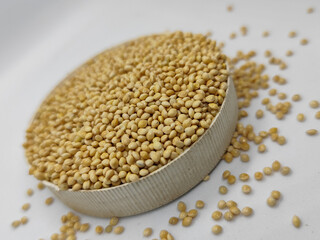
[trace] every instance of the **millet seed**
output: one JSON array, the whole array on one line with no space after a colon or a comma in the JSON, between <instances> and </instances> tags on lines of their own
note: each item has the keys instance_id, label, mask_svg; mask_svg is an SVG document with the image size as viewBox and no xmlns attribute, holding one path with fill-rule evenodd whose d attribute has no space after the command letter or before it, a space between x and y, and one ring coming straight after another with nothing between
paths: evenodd
<instances>
[{"instance_id":1,"label":"millet seed","mask_svg":"<svg viewBox=\"0 0 320 240\"><path fill-rule=\"evenodd\" d=\"M146 237L147 237L151 236L153 232L152 228L148 227L149 228L145 228L143 232L143 236Z\"/></svg>"},{"instance_id":2,"label":"millet seed","mask_svg":"<svg viewBox=\"0 0 320 240\"><path fill-rule=\"evenodd\" d=\"M222 227L219 225L214 225L212 228L212 233L216 235L220 234L222 231Z\"/></svg>"},{"instance_id":3,"label":"millet seed","mask_svg":"<svg viewBox=\"0 0 320 240\"><path fill-rule=\"evenodd\" d=\"M118 226L114 228L113 232L118 235L119 234L123 233L124 231L124 227L122 226Z\"/></svg>"},{"instance_id":4,"label":"millet seed","mask_svg":"<svg viewBox=\"0 0 320 240\"><path fill-rule=\"evenodd\" d=\"M299 217L295 215L294 215L292 219L292 225L293 223L294 227L299 228L301 225L301 221Z\"/></svg>"},{"instance_id":5,"label":"millet seed","mask_svg":"<svg viewBox=\"0 0 320 240\"><path fill-rule=\"evenodd\" d=\"M214 211L212 214L212 219L216 220L217 221L221 219L222 217L222 212L217 210L218 211Z\"/></svg>"},{"instance_id":6,"label":"millet seed","mask_svg":"<svg viewBox=\"0 0 320 240\"><path fill-rule=\"evenodd\" d=\"M242 192L246 194L250 194L251 192L251 187L248 185L243 185L242 188Z\"/></svg>"},{"instance_id":7,"label":"millet seed","mask_svg":"<svg viewBox=\"0 0 320 240\"><path fill-rule=\"evenodd\" d=\"M223 195L227 194L228 190L229 189L225 186L223 185L219 187L219 193Z\"/></svg>"}]
</instances>

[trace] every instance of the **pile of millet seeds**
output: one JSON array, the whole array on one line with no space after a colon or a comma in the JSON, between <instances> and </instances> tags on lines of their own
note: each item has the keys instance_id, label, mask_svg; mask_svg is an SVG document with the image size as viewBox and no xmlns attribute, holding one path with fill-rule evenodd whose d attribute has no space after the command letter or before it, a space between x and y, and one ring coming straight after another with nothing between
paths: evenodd
<instances>
[{"instance_id":1,"label":"pile of millet seeds","mask_svg":"<svg viewBox=\"0 0 320 240\"><path fill-rule=\"evenodd\" d=\"M256 55L256 52L251 51L246 54L239 51L235 57L226 59L230 70L230 74L234 82L238 98L239 112L239 121L229 147L223 157L227 163L231 163L234 158L240 157L242 162L246 162L250 161L250 156L244 152L248 151L253 143L257 145L257 149L259 153L264 153L267 149L263 141L268 138L282 146L286 143L286 138L280 135L279 129L275 127L255 133L253 126L249 124L245 127L240 121L241 119L247 117L249 113L244 109L249 107L252 99L258 97L260 89L267 89L270 96L277 96L279 100L286 100L288 96L284 93L279 93L276 88L269 89L269 75L264 73L265 65L256 63L250 59ZM89 230L90 223L80 223L80 217L70 211L69 213L61 217L62 226L60 229L60 234L55 233L51 237L52 240L64 239L71 240L76 239L76 235L77 231L85 232ZM211 218L215 221L219 221L223 218L227 221L231 221L240 214L246 217L251 216L254 211L251 207L245 206L240 210L238 203L232 200L226 201L222 199L217 202L217 210L213 211ZM188 210L185 203L181 201L177 204L178 215L169 218L168 223L171 225L177 225L181 220L181 226L186 227L192 225L198 214L198 210L202 209L205 205L204 201L198 200L195 204L195 209ZM293 103L301 100L300 94L294 94L291 99L292 101L279 102L272 104L270 98L264 98L260 104L268 111L275 115L277 119L282 120L289 113ZM260 171L255 172L252 176L256 181L259 181L275 172L280 172L283 176L287 176L291 171L290 166L283 166L279 161L275 160L271 166L266 166ZM117 226L119 219L113 216L107 226L95 226L96 234L109 233L121 234L124 230L124 226ZM229 186L237 183L237 181L246 182L250 179L249 173L241 173L237 178L230 170L225 170L222 175L222 181L226 181ZM277 190L273 190L265 201L270 208L276 206L283 195ZM287 66L284 60L272 56L271 51L267 51L263 54L269 59L269 64L278 64L280 70L285 70ZM30 173L36 175L40 180L47 179L51 179L45 174L39 174L34 171L47 171L46 167L31 168ZM161 230L159 234L160 240L174 240L173 235L166 230ZM287 80L279 75L275 75L272 79L276 84L282 85L287 83ZM21 224L27 224L28 218L24 216L20 220L12 221L12 226L16 228ZM213 234L217 235L223 232L223 227L217 224L211 228ZM292 218L292 224L298 229L301 225L301 221L299 217L295 215ZM250 185L241 185L241 189L244 194L250 194L252 190ZM151 236L153 232L152 228L148 227L142 231L142 236L147 237ZM228 192L228 187L222 184L219 188L219 192L222 196ZM317 100L313 100L309 104L310 108L318 109L320 104ZM263 109L258 109L255 115L257 119L262 119L264 115ZM319 134L317 129L308 129L305 133L311 136ZM300 112L297 116L297 121L301 122L305 121L305 115ZM245 36L249 30L244 25L240 30L241 35ZM30 208L30 204L26 203L21 207L25 212ZM297 36L296 32L289 32L288 36L293 38ZM304 45L308 43L308 39L301 39L300 44ZM44 202L48 205L52 204L53 199L49 198ZM320 111L316 111L314 117L320 120ZM62 189L67 188L63 183L56 181ZM33 195L33 190L28 188L27 195L29 196ZM270 33L264 30L262 37L268 37ZM73 190L84 189L92 189L91 183L89 188L77 187ZM293 51L289 50L286 54L289 57L293 55ZM236 33L231 33L230 38L235 39ZM42 190L44 186L40 183L37 187ZM206 176L203 181L208 181L211 176ZM314 10L310 8L306 11L311 14ZM210 124L213 118L205 118L206 120L211 119L206 123ZM228 6L227 10L232 11L234 7ZM85 133L82 134L85 140L87 132L83 129ZM114 186L112 181L107 187ZM95 177L88 176L88 180ZM229 74L223 71L224 76ZM141 127L138 121L137 128ZM25 147L31 147L27 143ZM72 183L67 186L74 186ZM217 103L222 104L222 100ZM170 157L170 161L175 157ZM127 182L131 182L130 177ZM144 175L139 176L137 171L138 178ZM221 210L225 210L224 214ZM219 47L223 46L221 43Z\"/></svg>"}]
</instances>

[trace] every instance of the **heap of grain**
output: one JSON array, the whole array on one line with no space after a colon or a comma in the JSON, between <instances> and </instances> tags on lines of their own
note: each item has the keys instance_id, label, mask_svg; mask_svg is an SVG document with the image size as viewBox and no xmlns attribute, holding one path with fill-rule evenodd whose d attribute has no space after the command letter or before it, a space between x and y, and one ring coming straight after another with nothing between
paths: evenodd
<instances>
[{"instance_id":1,"label":"heap of grain","mask_svg":"<svg viewBox=\"0 0 320 240\"><path fill-rule=\"evenodd\" d=\"M208 128L219 111L226 94L228 73L226 69L226 56L222 54L215 41L208 39L205 35L177 32L164 34L147 36L123 44L105 51L83 65L59 84L42 103L26 133L25 151L30 167L29 173L34 175L38 179L52 182L61 189L85 190L106 188L136 181L172 161L193 144Z\"/></svg>"}]
</instances>

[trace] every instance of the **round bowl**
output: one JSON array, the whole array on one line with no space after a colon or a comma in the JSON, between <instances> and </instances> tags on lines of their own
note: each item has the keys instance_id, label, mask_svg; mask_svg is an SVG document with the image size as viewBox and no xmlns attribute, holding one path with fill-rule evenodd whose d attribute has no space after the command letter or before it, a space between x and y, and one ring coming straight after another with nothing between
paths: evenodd
<instances>
[{"instance_id":1,"label":"round bowl","mask_svg":"<svg viewBox=\"0 0 320 240\"><path fill-rule=\"evenodd\" d=\"M134 215L149 211L162 206L176 199L190 190L202 181L215 167L219 162L229 144L233 134L238 117L238 111L237 98L232 80L228 78L228 87L224 101L220 110L210 127L195 143L178 157L166 165L135 182L124 184L114 187L96 190L81 190L77 191L67 190L61 190L51 182L43 181L46 186L65 204L76 211L85 214L98 217L110 217L115 216L120 217Z\"/></svg>"}]
</instances>

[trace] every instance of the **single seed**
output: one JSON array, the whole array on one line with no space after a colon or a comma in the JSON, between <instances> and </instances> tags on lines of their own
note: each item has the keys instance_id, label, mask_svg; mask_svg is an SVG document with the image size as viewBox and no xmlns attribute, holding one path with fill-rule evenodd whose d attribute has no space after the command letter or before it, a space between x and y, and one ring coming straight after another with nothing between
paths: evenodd
<instances>
[{"instance_id":1,"label":"single seed","mask_svg":"<svg viewBox=\"0 0 320 240\"><path fill-rule=\"evenodd\" d=\"M26 203L22 205L22 210L27 211L30 207L31 205L28 203Z\"/></svg>"},{"instance_id":2,"label":"single seed","mask_svg":"<svg viewBox=\"0 0 320 240\"><path fill-rule=\"evenodd\" d=\"M272 173L272 168L270 167L264 167L263 170L264 174L267 175L271 175Z\"/></svg>"},{"instance_id":3,"label":"single seed","mask_svg":"<svg viewBox=\"0 0 320 240\"><path fill-rule=\"evenodd\" d=\"M275 96L277 93L277 89L272 88L274 89L270 89L268 93L269 93L270 96Z\"/></svg>"},{"instance_id":4,"label":"single seed","mask_svg":"<svg viewBox=\"0 0 320 240\"><path fill-rule=\"evenodd\" d=\"M174 225L176 225L179 221L180 220L176 217L171 217L169 220L169 224Z\"/></svg>"},{"instance_id":5,"label":"single seed","mask_svg":"<svg viewBox=\"0 0 320 240\"><path fill-rule=\"evenodd\" d=\"M229 211L228 211L224 213L224 219L228 221L232 221L233 217L233 214Z\"/></svg>"},{"instance_id":6,"label":"single seed","mask_svg":"<svg viewBox=\"0 0 320 240\"><path fill-rule=\"evenodd\" d=\"M235 202L236 201L230 200L229 201L228 200L226 204L228 208L230 208L234 206L237 206L237 203Z\"/></svg>"},{"instance_id":7,"label":"single seed","mask_svg":"<svg viewBox=\"0 0 320 240\"><path fill-rule=\"evenodd\" d=\"M191 225L192 221L193 218L189 216L185 217L182 221L182 226L187 227Z\"/></svg>"},{"instance_id":8,"label":"single seed","mask_svg":"<svg viewBox=\"0 0 320 240\"><path fill-rule=\"evenodd\" d=\"M257 181L261 181L263 178L263 173L261 172L255 172L254 176Z\"/></svg>"},{"instance_id":9,"label":"single seed","mask_svg":"<svg viewBox=\"0 0 320 240\"><path fill-rule=\"evenodd\" d=\"M143 236L146 237L147 237L151 236L153 232L152 228L148 227L149 228L145 228L143 232Z\"/></svg>"},{"instance_id":10,"label":"single seed","mask_svg":"<svg viewBox=\"0 0 320 240\"><path fill-rule=\"evenodd\" d=\"M186 210L186 204L184 202L180 201L179 201L177 205L177 207L178 211L183 212L187 211Z\"/></svg>"},{"instance_id":11,"label":"single seed","mask_svg":"<svg viewBox=\"0 0 320 240\"><path fill-rule=\"evenodd\" d=\"M79 228L80 232L84 232L88 231L90 227L89 223L85 223L80 225L80 230Z\"/></svg>"},{"instance_id":12,"label":"single seed","mask_svg":"<svg viewBox=\"0 0 320 240\"><path fill-rule=\"evenodd\" d=\"M290 31L292 32L289 32L288 36L291 38L296 37L296 35L297 35L295 31Z\"/></svg>"},{"instance_id":13,"label":"single seed","mask_svg":"<svg viewBox=\"0 0 320 240\"><path fill-rule=\"evenodd\" d=\"M267 50L266 50L264 54L266 58L267 57L271 57L272 55L271 51Z\"/></svg>"},{"instance_id":14,"label":"single seed","mask_svg":"<svg viewBox=\"0 0 320 240\"><path fill-rule=\"evenodd\" d=\"M23 225L27 223L28 222L28 218L25 216L23 216L20 221L21 221L21 225L22 223Z\"/></svg>"},{"instance_id":15,"label":"single seed","mask_svg":"<svg viewBox=\"0 0 320 240\"><path fill-rule=\"evenodd\" d=\"M198 211L196 209L192 209L188 211L187 216L194 218L198 215Z\"/></svg>"},{"instance_id":16,"label":"single seed","mask_svg":"<svg viewBox=\"0 0 320 240\"><path fill-rule=\"evenodd\" d=\"M303 113L301 113L297 114L297 117L296 117L299 122L303 122L305 119L305 117Z\"/></svg>"},{"instance_id":17,"label":"single seed","mask_svg":"<svg viewBox=\"0 0 320 240\"><path fill-rule=\"evenodd\" d=\"M230 175L227 179L228 184L232 185L233 184L236 182L236 177L234 175Z\"/></svg>"},{"instance_id":18,"label":"single seed","mask_svg":"<svg viewBox=\"0 0 320 240\"><path fill-rule=\"evenodd\" d=\"M210 175L208 175L202 180L204 181L208 181L210 179Z\"/></svg>"},{"instance_id":19,"label":"single seed","mask_svg":"<svg viewBox=\"0 0 320 240\"><path fill-rule=\"evenodd\" d=\"M212 233L216 235L220 234L222 231L222 227L219 225L214 225L212 228Z\"/></svg>"},{"instance_id":20,"label":"single seed","mask_svg":"<svg viewBox=\"0 0 320 240\"><path fill-rule=\"evenodd\" d=\"M260 109L256 111L256 118L259 119L263 117L264 115L264 114L263 110Z\"/></svg>"},{"instance_id":21,"label":"single seed","mask_svg":"<svg viewBox=\"0 0 320 240\"><path fill-rule=\"evenodd\" d=\"M189 215L188 214L188 213L184 211L182 212L180 212L179 217L180 220L182 220Z\"/></svg>"},{"instance_id":22,"label":"single seed","mask_svg":"<svg viewBox=\"0 0 320 240\"><path fill-rule=\"evenodd\" d=\"M304 38L300 40L300 44L303 45L307 45L309 41L307 41L309 40Z\"/></svg>"},{"instance_id":23,"label":"single seed","mask_svg":"<svg viewBox=\"0 0 320 240\"><path fill-rule=\"evenodd\" d=\"M301 96L298 94L294 94L292 97L292 101L300 101L301 100Z\"/></svg>"},{"instance_id":24,"label":"single seed","mask_svg":"<svg viewBox=\"0 0 320 240\"><path fill-rule=\"evenodd\" d=\"M278 144L280 145L284 145L286 142L286 138L283 136L279 136L277 139Z\"/></svg>"},{"instance_id":25,"label":"single seed","mask_svg":"<svg viewBox=\"0 0 320 240\"><path fill-rule=\"evenodd\" d=\"M309 106L312 108L318 108L320 104L319 105L319 101L315 100L313 100L309 102Z\"/></svg>"},{"instance_id":26,"label":"single seed","mask_svg":"<svg viewBox=\"0 0 320 240\"><path fill-rule=\"evenodd\" d=\"M271 193L271 197L275 198L273 199L279 200L281 196L281 193L278 191L277 190L273 190Z\"/></svg>"},{"instance_id":27,"label":"single seed","mask_svg":"<svg viewBox=\"0 0 320 240\"><path fill-rule=\"evenodd\" d=\"M227 11L231 12L232 10L233 12L233 5L228 5L227 7Z\"/></svg>"},{"instance_id":28,"label":"single seed","mask_svg":"<svg viewBox=\"0 0 320 240\"><path fill-rule=\"evenodd\" d=\"M285 176L289 174L291 171L290 167L286 166L285 166L281 168L281 174Z\"/></svg>"},{"instance_id":29,"label":"single seed","mask_svg":"<svg viewBox=\"0 0 320 240\"><path fill-rule=\"evenodd\" d=\"M116 226L118 224L119 220L120 219L116 217L112 217L109 222L109 225L114 226Z\"/></svg>"},{"instance_id":30,"label":"single seed","mask_svg":"<svg viewBox=\"0 0 320 240\"><path fill-rule=\"evenodd\" d=\"M225 201L223 200L219 200L218 204L217 205L219 209L225 209L226 207L227 206Z\"/></svg>"},{"instance_id":31,"label":"single seed","mask_svg":"<svg viewBox=\"0 0 320 240\"><path fill-rule=\"evenodd\" d=\"M11 227L17 228L21 223L21 221L20 220L16 220L14 221L13 221L11 225L13 226Z\"/></svg>"},{"instance_id":32,"label":"single seed","mask_svg":"<svg viewBox=\"0 0 320 240\"><path fill-rule=\"evenodd\" d=\"M217 210L218 211L214 211L212 214L212 219L216 220L216 221L220 220L222 216L222 212Z\"/></svg>"},{"instance_id":33,"label":"single seed","mask_svg":"<svg viewBox=\"0 0 320 240\"><path fill-rule=\"evenodd\" d=\"M293 51L289 50L286 52L286 56L292 56L293 55Z\"/></svg>"},{"instance_id":34,"label":"single seed","mask_svg":"<svg viewBox=\"0 0 320 240\"><path fill-rule=\"evenodd\" d=\"M246 194L250 194L251 192L251 187L248 185L243 185L242 188L242 192Z\"/></svg>"},{"instance_id":35,"label":"single seed","mask_svg":"<svg viewBox=\"0 0 320 240\"><path fill-rule=\"evenodd\" d=\"M272 164L272 170L275 171L279 171L281 167L281 166L280 162L276 160L276 162L275 160Z\"/></svg>"},{"instance_id":36,"label":"single seed","mask_svg":"<svg viewBox=\"0 0 320 240\"><path fill-rule=\"evenodd\" d=\"M278 94L278 98L281 100L283 100L287 98L287 95L286 94L281 92L281 93Z\"/></svg>"},{"instance_id":37,"label":"single seed","mask_svg":"<svg viewBox=\"0 0 320 240\"><path fill-rule=\"evenodd\" d=\"M315 115L316 120L317 119L320 119L320 111L317 111Z\"/></svg>"},{"instance_id":38,"label":"single seed","mask_svg":"<svg viewBox=\"0 0 320 240\"><path fill-rule=\"evenodd\" d=\"M45 187L45 185L41 182L39 182L37 186L37 187L39 190L43 190Z\"/></svg>"},{"instance_id":39,"label":"single seed","mask_svg":"<svg viewBox=\"0 0 320 240\"><path fill-rule=\"evenodd\" d=\"M266 147L265 144L261 144L258 146L258 150L260 153L264 153L266 151Z\"/></svg>"},{"instance_id":40,"label":"single seed","mask_svg":"<svg viewBox=\"0 0 320 240\"><path fill-rule=\"evenodd\" d=\"M228 178L231 174L232 173L228 170L225 170L222 175L223 180L224 179L228 179Z\"/></svg>"},{"instance_id":41,"label":"single seed","mask_svg":"<svg viewBox=\"0 0 320 240\"><path fill-rule=\"evenodd\" d=\"M27 195L30 196L32 196L34 192L33 191L30 187L27 191Z\"/></svg>"},{"instance_id":42,"label":"single seed","mask_svg":"<svg viewBox=\"0 0 320 240\"><path fill-rule=\"evenodd\" d=\"M248 216L252 215L253 211L254 210L250 207L244 207L241 211L242 215L247 216Z\"/></svg>"},{"instance_id":43,"label":"single seed","mask_svg":"<svg viewBox=\"0 0 320 240\"><path fill-rule=\"evenodd\" d=\"M231 39L237 38L236 37L236 33L232 32L229 37Z\"/></svg>"},{"instance_id":44,"label":"single seed","mask_svg":"<svg viewBox=\"0 0 320 240\"><path fill-rule=\"evenodd\" d=\"M53 203L54 199L52 197L48 197L45 201L46 206L47 205L51 205Z\"/></svg>"},{"instance_id":45,"label":"single seed","mask_svg":"<svg viewBox=\"0 0 320 240\"><path fill-rule=\"evenodd\" d=\"M233 206L229 209L232 214L236 216L240 214L241 212L239 208L235 206Z\"/></svg>"},{"instance_id":46,"label":"single seed","mask_svg":"<svg viewBox=\"0 0 320 240\"><path fill-rule=\"evenodd\" d=\"M319 132L315 129L310 129L306 131L307 134L311 136L314 135L315 135Z\"/></svg>"},{"instance_id":47,"label":"single seed","mask_svg":"<svg viewBox=\"0 0 320 240\"><path fill-rule=\"evenodd\" d=\"M122 226L118 226L114 228L113 232L116 234L120 234L124 232L124 227Z\"/></svg>"},{"instance_id":48,"label":"single seed","mask_svg":"<svg viewBox=\"0 0 320 240\"><path fill-rule=\"evenodd\" d=\"M242 181L248 181L250 177L249 176L247 173L242 173L239 175L239 179Z\"/></svg>"},{"instance_id":49,"label":"single seed","mask_svg":"<svg viewBox=\"0 0 320 240\"><path fill-rule=\"evenodd\" d=\"M264 31L262 34L263 37L268 37L269 36L269 32L268 31Z\"/></svg>"},{"instance_id":50,"label":"single seed","mask_svg":"<svg viewBox=\"0 0 320 240\"><path fill-rule=\"evenodd\" d=\"M219 187L219 193L223 195L227 194L228 190L229 189L225 186L223 185Z\"/></svg>"},{"instance_id":51,"label":"single seed","mask_svg":"<svg viewBox=\"0 0 320 240\"><path fill-rule=\"evenodd\" d=\"M241 161L244 162L248 162L250 159L248 154L241 154L240 157Z\"/></svg>"},{"instance_id":52,"label":"single seed","mask_svg":"<svg viewBox=\"0 0 320 240\"><path fill-rule=\"evenodd\" d=\"M301 225L301 221L299 217L295 215L294 215L292 219L292 225L293 223L294 227L299 228Z\"/></svg>"},{"instance_id":53,"label":"single seed","mask_svg":"<svg viewBox=\"0 0 320 240\"><path fill-rule=\"evenodd\" d=\"M270 207L274 207L275 206L277 202L276 199L271 196L267 198L267 203Z\"/></svg>"},{"instance_id":54,"label":"single seed","mask_svg":"<svg viewBox=\"0 0 320 240\"><path fill-rule=\"evenodd\" d=\"M201 209L205 206L205 203L201 200L197 200L196 202L196 206L195 204L196 208Z\"/></svg>"},{"instance_id":55,"label":"single seed","mask_svg":"<svg viewBox=\"0 0 320 240\"><path fill-rule=\"evenodd\" d=\"M160 238L160 239L164 239L162 238L166 239L168 234L168 231L166 230L161 230L159 234Z\"/></svg>"},{"instance_id":56,"label":"single seed","mask_svg":"<svg viewBox=\"0 0 320 240\"><path fill-rule=\"evenodd\" d=\"M103 232L103 227L99 225L97 227L96 225L95 232L98 234L102 234Z\"/></svg>"}]
</instances>

